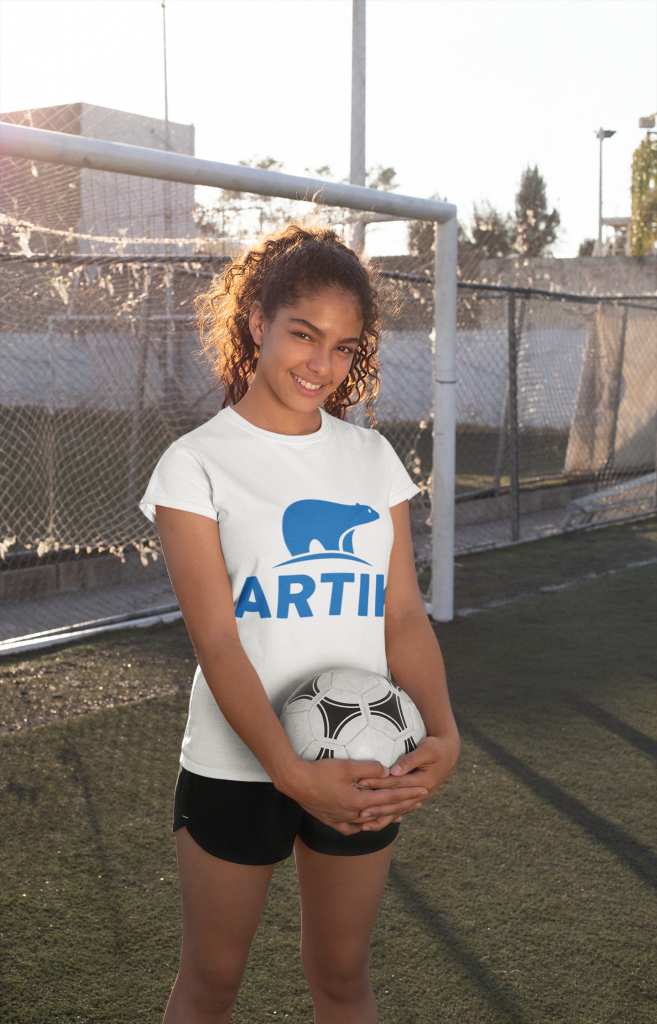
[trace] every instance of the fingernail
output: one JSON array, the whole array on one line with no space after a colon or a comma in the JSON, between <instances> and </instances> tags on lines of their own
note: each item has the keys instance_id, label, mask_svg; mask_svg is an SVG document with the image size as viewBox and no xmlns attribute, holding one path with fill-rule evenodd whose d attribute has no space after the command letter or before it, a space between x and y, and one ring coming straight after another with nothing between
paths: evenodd
<instances>
[{"instance_id":1,"label":"fingernail","mask_svg":"<svg viewBox=\"0 0 657 1024\"><path fill-rule=\"evenodd\" d=\"M397 775L399 775L403 773L403 769L398 765L396 765L391 769L390 774Z\"/></svg>"},{"instance_id":2,"label":"fingernail","mask_svg":"<svg viewBox=\"0 0 657 1024\"><path fill-rule=\"evenodd\" d=\"M414 809L419 809L423 806L421 805L423 804L419 803L417 804L416 804Z\"/></svg>"},{"instance_id":3,"label":"fingernail","mask_svg":"<svg viewBox=\"0 0 657 1024\"><path fill-rule=\"evenodd\" d=\"M395 823L401 823L402 819L402 817L401 816L396 819L395 818Z\"/></svg>"},{"instance_id":4,"label":"fingernail","mask_svg":"<svg viewBox=\"0 0 657 1024\"><path fill-rule=\"evenodd\" d=\"M372 831L370 830L372 829L367 826L363 826L362 830L360 831Z\"/></svg>"},{"instance_id":5,"label":"fingernail","mask_svg":"<svg viewBox=\"0 0 657 1024\"><path fill-rule=\"evenodd\" d=\"M366 812L366 811L361 813L361 818L368 818L372 816L372 813L370 812Z\"/></svg>"}]
</instances>

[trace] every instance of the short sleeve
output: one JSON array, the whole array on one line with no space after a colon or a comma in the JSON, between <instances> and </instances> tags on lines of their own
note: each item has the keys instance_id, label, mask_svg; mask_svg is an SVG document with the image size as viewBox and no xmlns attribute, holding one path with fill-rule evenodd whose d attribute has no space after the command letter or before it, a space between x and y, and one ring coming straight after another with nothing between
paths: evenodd
<instances>
[{"instance_id":1,"label":"short sleeve","mask_svg":"<svg viewBox=\"0 0 657 1024\"><path fill-rule=\"evenodd\" d=\"M161 457L152 475L145 493L138 507L152 523L156 522L155 507L158 505L196 513L217 521L217 511L214 507L211 482L199 456L192 447L175 442Z\"/></svg>"},{"instance_id":2,"label":"short sleeve","mask_svg":"<svg viewBox=\"0 0 657 1024\"><path fill-rule=\"evenodd\" d=\"M420 489L412 480L401 461L388 441L384 439L390 470L390 488L388 505L392 507L420 493Z\"/></svg>"}]
</instances>

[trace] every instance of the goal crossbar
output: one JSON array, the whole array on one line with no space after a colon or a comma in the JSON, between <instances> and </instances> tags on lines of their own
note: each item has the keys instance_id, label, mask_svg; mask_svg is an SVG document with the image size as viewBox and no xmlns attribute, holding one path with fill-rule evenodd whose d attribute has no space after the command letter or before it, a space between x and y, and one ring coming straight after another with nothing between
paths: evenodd
<instances>
[{"instance_id":1,"label":"goal crossbar","mask_svg":"<svg viewBox=\"0 0 657 1024\"><path fill-rule=\"evenodd\" d=\"M450 203L401 195L376 189L295 176L257 168L220 163L174 153L11 124L2 122L0 126L0 152L3 156L218 188L364 211L368 214L436 222L435 295L432 542L432 592L427 609L436 621L451 621L453 617L454 547L456 328L457 238L456 207Z\"/></svg>"},{"instance_id":2,"label":"goal crossbar","mask_svg":"<svg viewBox=\"0 0 657 1024\"><path fill-rule=\"evenodd\" d=\"M408 218L443 223L456 216L456 207L450 203L401 195L376 189L297 176L251 167L221 163L181 154L6 123L0 123L0 151L3 155L197 185L310 202Z\"/></svg>"}]
</instances>

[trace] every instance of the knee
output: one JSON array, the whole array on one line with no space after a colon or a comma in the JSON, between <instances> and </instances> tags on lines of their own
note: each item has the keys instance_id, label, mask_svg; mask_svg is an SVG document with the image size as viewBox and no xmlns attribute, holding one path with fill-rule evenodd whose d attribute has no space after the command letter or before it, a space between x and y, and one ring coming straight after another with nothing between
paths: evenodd
<instances>
[{"instance_id":1,"label":"knee","mask_svg":"<svg viewBox=\"0 0 657 1024\"><path fill-rule=\"evenodd\" d=\"M181 965L180 980L183 984L195 1009L206 1014L224 1014L231 1009L238 995L243 973L243 965L224 963L218 964L197 963Z\"/></svg>"},{"instance_id":2,"label":"knee","mask_svg":"<svg viewBox=\"0 0 657 1024\"><path fill-rule=\"evenodd\" d=\"M302 963L311 988L322 993L326 998L338 1003L356 1002L364 998L370 989L369 965L369 955L347 950L325 952L302 950Z\"/></svg>"}]
</instances>

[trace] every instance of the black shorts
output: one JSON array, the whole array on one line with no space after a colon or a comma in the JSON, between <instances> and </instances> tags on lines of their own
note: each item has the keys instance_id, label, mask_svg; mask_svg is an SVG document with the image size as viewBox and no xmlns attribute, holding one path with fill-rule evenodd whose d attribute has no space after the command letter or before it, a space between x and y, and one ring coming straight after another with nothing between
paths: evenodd
<instances>
[{"instance_id":1,"label":"black shorts","mask_svg":"<svg viewBox=\"0 0 657 1024\"><path fill-rule=\"evenodd\" d=\"M208 853L223 860L246 865L265 865L284 860L290 856L297 836L315 852L337 856L364 855L382 850L393 842L399 830L399 824L391 823L380 831L362 832L346 836L312 816L293 800L276 789L272 783L238 781L209 778L192 773L181 766L175 790L173 831L185 826L197 844Z\"/></svg>"}]
</instances>

